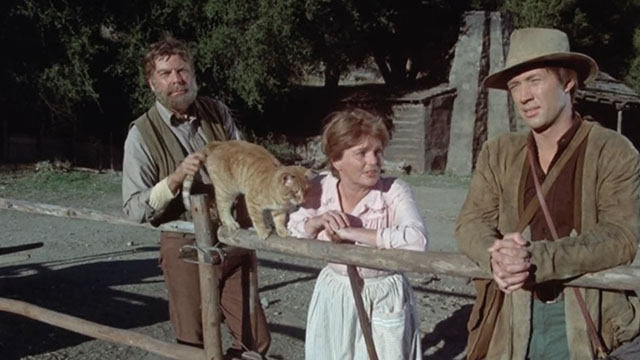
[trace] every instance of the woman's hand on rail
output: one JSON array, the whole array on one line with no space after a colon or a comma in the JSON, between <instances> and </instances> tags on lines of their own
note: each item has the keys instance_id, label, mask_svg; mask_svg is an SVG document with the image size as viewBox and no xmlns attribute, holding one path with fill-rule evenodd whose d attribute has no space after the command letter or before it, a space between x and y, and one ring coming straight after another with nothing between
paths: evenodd
<instances>
[{"instance_id":1,"label":"woman's hand on rail","mask_svg":"<svg viewBox=\"0 0 640 360\"><path fill-rule=\"evenodd\" d=\"M307 220L304 226L307 233L315 235L324 229L328 236L333 239L336 235L336 231L349 227L351 224L348 215L343 212L335 210L330 210L319 215L313 217Z\"/></svg>"}]
</instances>

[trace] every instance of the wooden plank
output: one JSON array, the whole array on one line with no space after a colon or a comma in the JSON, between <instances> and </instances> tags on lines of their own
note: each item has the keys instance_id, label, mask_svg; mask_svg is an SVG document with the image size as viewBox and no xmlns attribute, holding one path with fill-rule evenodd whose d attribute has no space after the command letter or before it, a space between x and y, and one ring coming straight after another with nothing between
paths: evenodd
<instances>
[{"instance_id":1,"label":"wooden plank","mask_svg":"<svg viewBox=\"0 0 640 360\"><path fill-rule=\"evenodd\" d=\"M230 232L222 226L218 231L218 240L226 244L251 249L262 250L332 262L390 270L427 273L472 278L492 278L491 274L484 271L466 256L458 253L436 252L419 252L404 250L377 249L368 247L333 243L319 240L301 239L289 237L284 239L273 235L263 241L258 238L256 232L245 230ZM639 288L640 267L621 266L615 268L585 275L567 282L570 285L607 289L617 289L634 290Z\"/></svg>"},{"instance_id":2,"label":"wooden plank","mask_svg":"<svg viewBox=\"0 0 640 360\"><path fill-rule=\"evenodd\" d=\"M204 349L206 359L223 360L222 349L221 331L220 326L221 322L219 281L220 277L220 265L213 265L205 263L204 253L198 252L202 318ZM217 225L210 221L209 209L207 205L208 201L206 195L191 195L191 212L195 228L196 242L199 247L204 248L215 246L218 242L215 228Z\"/></svg>"},{"instance_id":3,"label":"wooden plank","mask_svg":"<svg viewBox=\"0 0 640 360\"><path fill-rule=\"evenodd\" d=\"M306 240L294 238L280 238L273 235L264 241L259 240L255 232L239 230L230 235L225 228L218 229L219 241L229 245L242 247L248 249L263 250L297 256L304 256L314 259L371 267L473 278L489 278L489 274L484 272L474 263L464 255L457 253L447 253L429 252L423 253L401 250L383 250L364 247L350 247L348 251L343 245L314 240ZM157 228L89 210L76 209L0 198L0 209L10 209L32 213L80 219L95 220L116 224L145 227L151 229L191 233L195 233L192 222L178 221L165 224ZM584 275L567 283L572 285L608 289L618 289L635 290L640 282L640 267L620 266L612 269Z\"/></svg>"},{"instance_id":4,"label":"wooden plank","mask_svg":"<svg viewBox=\"0 0 640 360\"><path fill-rule=\"evenodd\" d=\"M146 351L161 355L168 358L180 360L183 359L189 359L204 360L204 350L194 347L164 342L136 332L116 328L91 322L83 319L60 313L21 301L4 298L0 298L0 311L10 312L16 314L91 337L124 345L137 347Z\"/></svg>"},{"instance_id":5,"label":"wooden plank","mask_svg":"<svg viewBox=\"0 0 640 360\"><path fill-rule=\"evenodd\" d=\"M156 230L180 232L194 234L193 223L184 221L176 221L162 225L158 227L154 227L147 223L139 223L120 217L99 212L94 210L82 208L75 208L45 204L39 203L12 199L0 198L0 209L13 210L40 215L47 215L74 219L98 221L118 225L124 225L140 227Z\"/></svg>"}]
</instances>

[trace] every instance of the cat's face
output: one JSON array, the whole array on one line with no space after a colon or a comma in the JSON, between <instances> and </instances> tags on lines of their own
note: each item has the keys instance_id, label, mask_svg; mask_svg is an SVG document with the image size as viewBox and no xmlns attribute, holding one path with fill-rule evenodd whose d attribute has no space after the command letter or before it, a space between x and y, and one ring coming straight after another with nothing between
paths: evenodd
<instances>
[{"instance_id":1,"label":"cat's face","mask_svg":"<svg viewBox=\"0 0 640 360\"><path fill-rule=\"evenodd\" d=\"M296 208L301 205L304 201L306 193L309 187L309 180L315 176L314 172L303 167L297 166L286 166L279 175L280 183L280 189L281 193L279 197L282 200L281 205L291 208Z\"/></svg>"}]
</instances>

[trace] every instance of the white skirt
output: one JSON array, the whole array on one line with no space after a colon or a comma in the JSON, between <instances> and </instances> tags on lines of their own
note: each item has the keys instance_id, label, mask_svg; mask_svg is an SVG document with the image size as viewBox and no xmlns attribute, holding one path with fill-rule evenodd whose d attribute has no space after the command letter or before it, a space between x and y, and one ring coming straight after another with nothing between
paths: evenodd
<instances>
[{"instance_id":1,"label":"white skirt","mask_svg":"<svg viewBox=\"0 0 640 360\"><path fill-rule=\"evenodd\" d=\"M358 320L356 306L348 277L336 272L329 267L325 267L318 277L308 311L305 345L305 359L310 360L335 360L342 359L365 360L369 359L365 342ZM377 355L380 360L395 360L422 359L419 328L419 320L411 287L405 275L401 273L395 273L391 275L365 279L362 295L365 308L371 322L373 337Z\"/></svg>"}]
</instances>

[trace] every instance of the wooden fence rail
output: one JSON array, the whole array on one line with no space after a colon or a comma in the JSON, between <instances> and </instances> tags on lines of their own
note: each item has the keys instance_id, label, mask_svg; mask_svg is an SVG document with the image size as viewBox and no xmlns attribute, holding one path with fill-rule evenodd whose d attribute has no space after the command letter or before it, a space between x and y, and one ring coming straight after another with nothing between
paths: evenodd
<instances>
[{"instance_id":1,"label":"wooden fence rail","mask_svg":"<svg viewBox=\"0 0 640 360\"><path fill-rule=\"evenodd\" d=\"M221 227L218 231L219 241L228 245L289 255L302 256L314 259L369 267L471 278L491 278L490 274L484 271L464 255L457 253L428 251L423 253L401 250L383 250L360 246L358 247L315 240L292 238L281 238L274 235L263 241L258 238L255 232L242 229L232 233ZM191 233L195 233L192 222L175 221L156 228L146 224L136 223L121 217L106 214L90 209L73 208L0 198L0 209L11 209L31 213L87 220L95 220L115 224L137 226L151 229ZM640 267L620 266L614 268L584 275L568 282L569 285L608 289L634 290L640 288Z\"/></svg>"},{"instance_id":2,"label":"wooden fence rail","mask_svg":"<svg viewBox=\"0 0 640 360\"><path fill-rule=\"evenodd\" d=\"M94 323L83 319L60 313L18 300L4 298L0 298L0 311L15 313L42 322L98 339L105 340L125 345L135 346L144 350L151 352L173 359L191 359L198 360L205 359L204 350L189 346L165 342L153 338L149 336L132 331L120 329L104 325Z\"/></svg>"},{"instance_id":3,"label":"wooden fence rail","mask_svg":"<svg viewBox=\"0 0 640 360\"><path fill-rule=\"evenodd\" d=\"M272 236L265 240L260 240L255 232L246 230L228 231L224 228L220 228L218 232L219 241L228 245L298 256L346 264L383 269L425 273L471 278L481 278L490 279L492 275L483 270L464 255L458 253L442 252L419 252L403 250L376 249L367 247L332 243L324 241L293 238L283 238ZM593 288L635 290L640 288L640 267L620 266L614 268L584 275L567 282L570 285Z\"/></svg>"},{"instance_id":4,"label":"wooden fence rail","mask_svg":"<svg viewBox=\"0 0 640 360\"><path fill-rule=\"evenodd\" d=\"M225 244L255 250L261 250L333 262L384 269L437 274L470 278L490 278L491 276L462 254L439 252L416 252L400 250L385 250L306 239L272 237L261 241L255 232L244 230L230 232L221 227L217 233L218 240ZM216 266L201 265L200 278L203 300L203 322L208 341L202 349L160 341L139 333L110 327L59 313L17 300L0 298L0 310L18 314L99 339L136 347L175 359L222 359L219 328L220 318L217 300ZM99 221L120 225L140 226L151 229L195 233L199 247L209 246L215 243L215 237L211 227L207 225L209 217L205 206L206 200L201 195L192 197L194 223L180 221L165 224L157 228L133 222L120 217L102 213L93 210L73 208L0 198L0 209L10 209L35 214L49 215L68 218ZM638 290L639 286L640 267L621 266L611 269L581 276L568 282L570 285L608 289ZM199 260L203 260L202 253L198 252Z\"/></svg>"}]
</instances>

